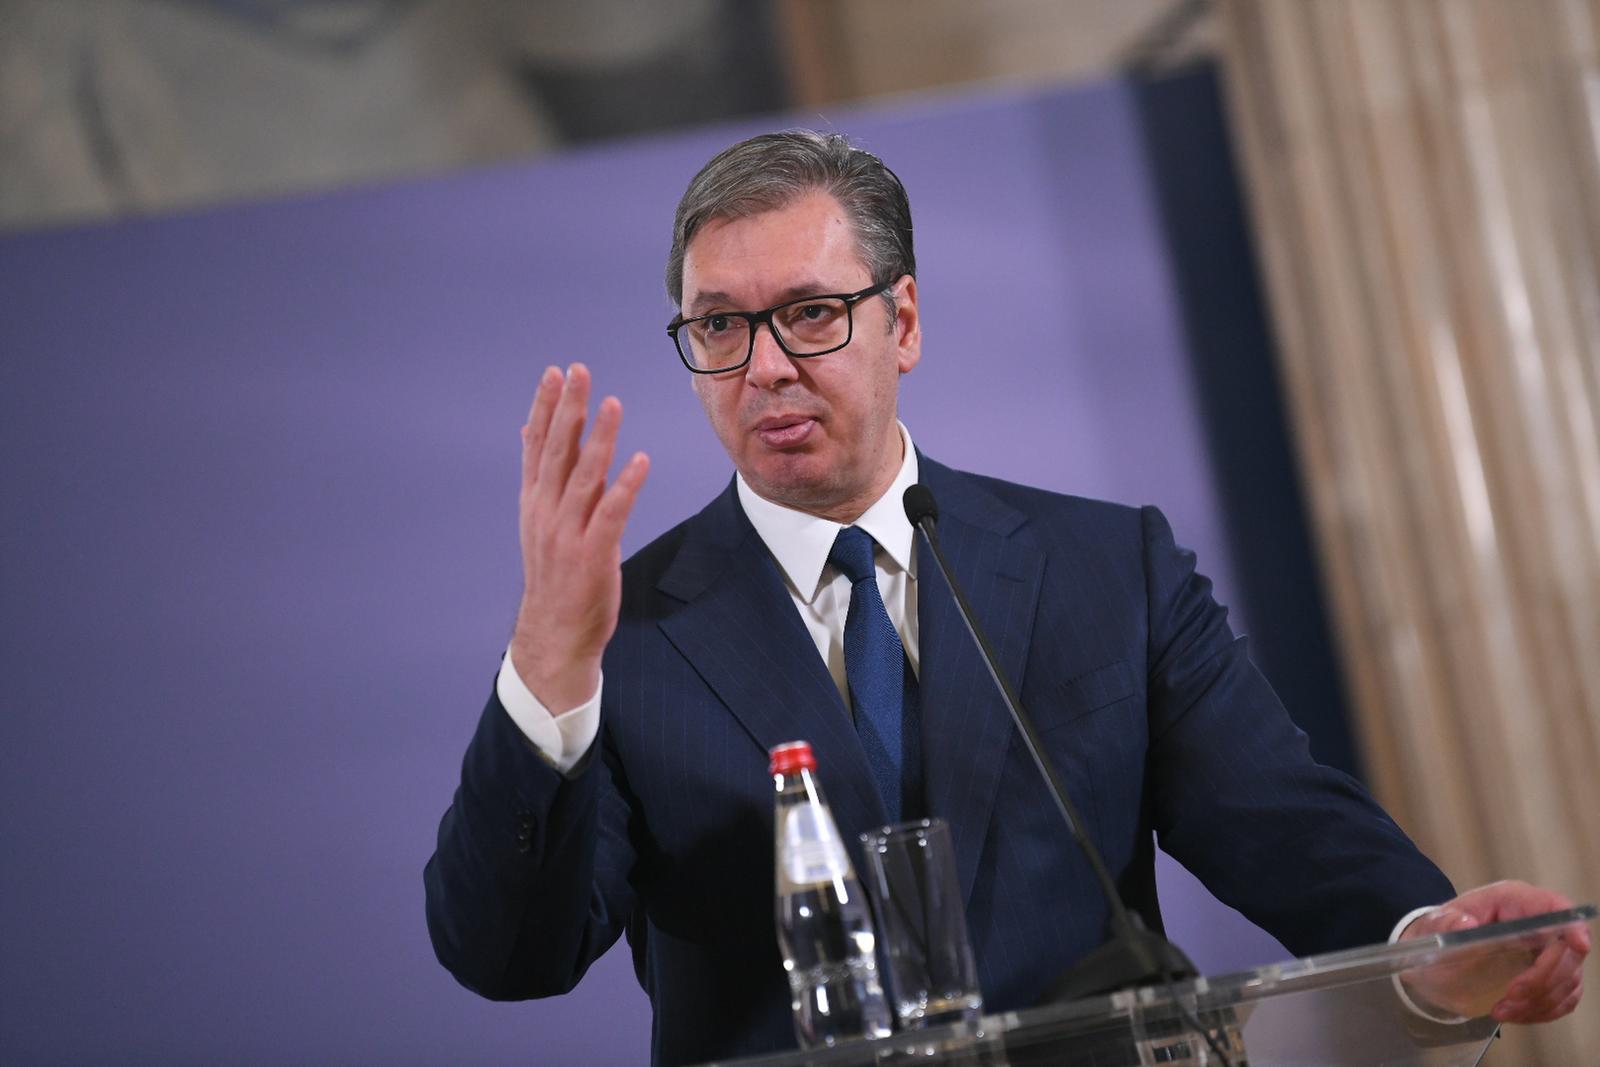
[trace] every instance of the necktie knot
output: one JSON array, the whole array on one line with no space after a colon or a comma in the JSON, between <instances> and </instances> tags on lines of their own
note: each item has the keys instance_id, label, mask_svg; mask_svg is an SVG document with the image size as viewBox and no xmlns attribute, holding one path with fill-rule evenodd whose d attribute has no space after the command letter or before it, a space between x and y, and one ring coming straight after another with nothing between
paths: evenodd
<instances>
[{"instance_id":1,"label":"necktie knot","mask_svg":"<svg viewBox=\"0 0 1600 1067\"><path fill-rule=\"evenodd\" d=\"M875 577L874 558L875 541L863 528L851 526L840 530L829 555L829 562L849 579L853 585L866 579Z\"/></svg>"}]
</instances>

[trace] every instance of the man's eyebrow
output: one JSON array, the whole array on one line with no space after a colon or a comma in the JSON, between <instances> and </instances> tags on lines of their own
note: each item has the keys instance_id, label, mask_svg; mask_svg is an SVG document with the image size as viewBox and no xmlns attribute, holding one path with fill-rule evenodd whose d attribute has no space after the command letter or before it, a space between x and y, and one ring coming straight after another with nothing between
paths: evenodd
<instances>
[{"instance_id":1,"label":"man's eyebrow","mask_svg":"<svg viewBox=\"0 0 1600 1067\"><path fill-rule=\"evenodd\" d=\"M698 310L714 306L731 304L733 301L730 295L721 291L708 291L696 294L694 300L685 306L686 317L694 317Z\"/></svg>"},{"instance_id":2,"label":"man's eyebrow","mask_svg":"<svg viewBox=\"0 0 1600 1067\"><path fill-rule=\"evenodd\" d=\"M734 310L757 310L752 308L734 307L736 302L730 294L720 291L707 291L696 294L693 300L685 307L685 317L692 318L710 308L717 307ZM778 304L815 295L839 291L821 282L808 281L796 285L792 285L778 293L774 303Z\"/></svg>"}]
</instances>

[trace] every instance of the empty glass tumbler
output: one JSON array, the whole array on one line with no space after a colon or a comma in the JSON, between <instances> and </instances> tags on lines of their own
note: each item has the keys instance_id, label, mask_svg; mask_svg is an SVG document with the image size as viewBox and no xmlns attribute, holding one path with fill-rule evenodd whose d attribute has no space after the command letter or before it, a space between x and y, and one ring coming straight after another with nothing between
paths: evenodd
<instances>
[{"instance_id":1,"label":"empty glass tumbler","mask_svg":"<svg viewBox=\"0 0 1600 1067\"><path fill-rule=\"evenodd\" d=\"M949 825L937 818L885 827L862 836L865 865L864 878L878 918L878 929L900 1029L912 1030L960 1021L976 1022L982 1011L982 999L967 930Z\"/></svg>"}]
</instances>

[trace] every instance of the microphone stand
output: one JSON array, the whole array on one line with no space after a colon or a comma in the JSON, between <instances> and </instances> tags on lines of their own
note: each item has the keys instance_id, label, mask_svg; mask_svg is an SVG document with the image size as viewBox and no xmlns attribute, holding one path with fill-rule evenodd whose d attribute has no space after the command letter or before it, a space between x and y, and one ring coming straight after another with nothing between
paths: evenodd
<instances>
[{"instance_id":1,"label":"microphone stand","mask_svg":"<svg viewBox=\"0 0 1600 1067\"><path fill-rule=\"evenodd\" d=\"M1084 832L1082 819L1051 764L1045 758L1041 741L979 625L943 554L936 533L937 506L930 490L920 484L909 487L903 497L907 516L925 538L937 566L954 597L958 612L1007 708L1072 837L1088 861L1110 909L1110 939L1067 970L1051 987L1041 1003L1060 1003L1138 986L1170 983L1197 977L1195 966L1174 944L1146 927L1138 915L1127 909L1098 851Z\"/></svg>"}]
</instances>

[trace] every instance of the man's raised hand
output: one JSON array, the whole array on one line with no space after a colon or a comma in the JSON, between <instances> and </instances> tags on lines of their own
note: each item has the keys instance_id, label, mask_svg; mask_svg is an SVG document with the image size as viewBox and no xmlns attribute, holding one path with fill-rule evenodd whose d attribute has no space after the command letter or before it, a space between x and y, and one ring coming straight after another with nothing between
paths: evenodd
<instances>
[{"instance_id":1,"label":"man's raised hand","mask_svg":"<svg viewBox=\"0 0 1600 1067\"><path fill-rule=\"evenodd\" d=\"M648 471L649 459L642 451L631 456L608 486L606 480L622 418L621 402L609 395L600 403L589 438L583 439L591 380L585 365L575 362L564 376L555 366L544 370L522 434L523 451L519 525L524 574L524 590L510 649L512 664L532 694L553 714L568 710L591 698L598 686L601 656L617 625L621 588L621 537L628 516Z\"/></svg>"}]
</instances>

